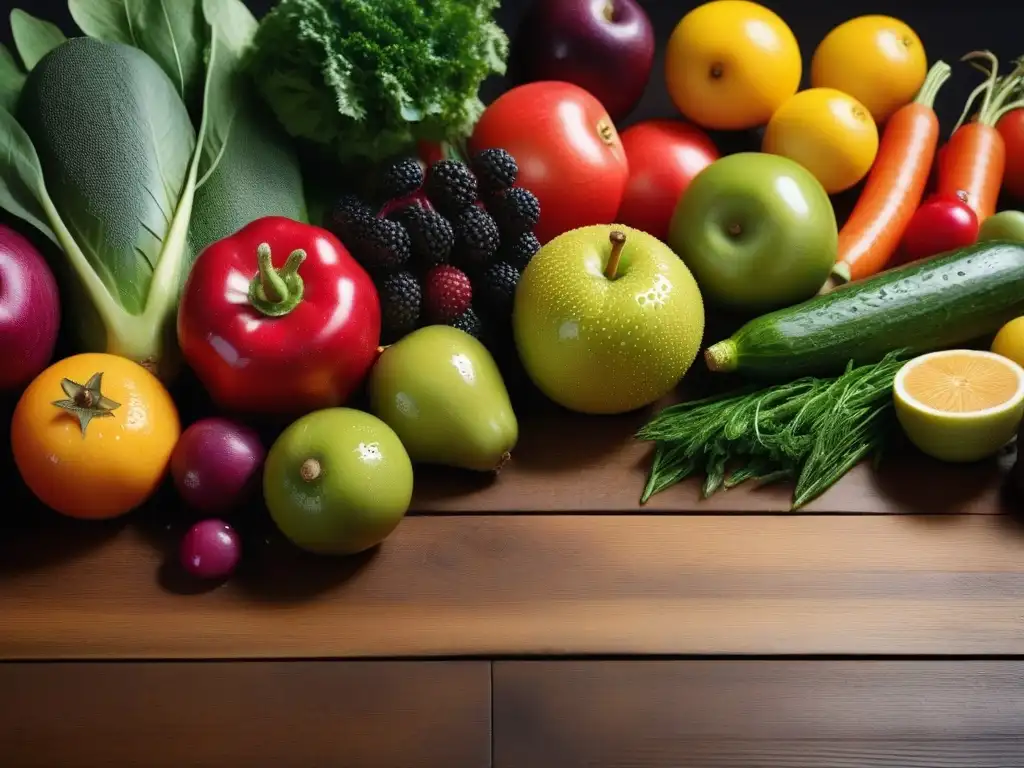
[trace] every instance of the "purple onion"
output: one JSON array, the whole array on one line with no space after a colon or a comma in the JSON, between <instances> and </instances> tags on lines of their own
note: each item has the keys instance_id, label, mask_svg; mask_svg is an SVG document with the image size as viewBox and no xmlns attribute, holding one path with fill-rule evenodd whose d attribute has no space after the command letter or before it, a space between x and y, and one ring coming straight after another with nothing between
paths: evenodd
<instances>
[{"instance_id":1,"label":"purple onion","mask_svg":"<svg viewBox=\"0 0 1024 768\"><path fill-rule=\"evenodd\" d=\"M249 498L254 488L258 487L256 480L265 458L265 450L256 432L249 427L221 418L210 418L195 422L184 431L175 448L171 461L171 471L178 493L188 505L205 513L218 514L232 510Z\"/></svg>"},{"instance_id":2,"label":"purple onion","mask_svg":"<svg viewBox=\"0 0 1024 768\"><path fill-rule=\"evenodd\" d=\"M241 552L241 544L239 536L230 525L220 519L207 519L195 524L187 533L181 542L180 559L183 568L192 575L204 579L223 579L231 575L240 560Z\"/></svg>"}]
</instances>

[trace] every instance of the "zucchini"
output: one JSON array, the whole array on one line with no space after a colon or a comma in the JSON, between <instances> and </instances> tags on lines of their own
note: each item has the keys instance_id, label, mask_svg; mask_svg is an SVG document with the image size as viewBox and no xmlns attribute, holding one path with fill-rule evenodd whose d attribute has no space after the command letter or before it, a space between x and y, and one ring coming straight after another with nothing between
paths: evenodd
<instances>
[{"instance_id":1,"label":"zucchini","mask_svg":"<svg viewBox=\"0 0 1024 768\"><path fill-rule=\"evenodd\" d=\"M912 263L836 289L802 303L761 316L745 324L729 338L706 349L705 362L713 372L737 372L754 377L791 379L806 375L830 375L840 372L849 364L859 365L877 362L890 352L902 351L909 355L962 345L997 331L1004 323L1024 314L1024 244L999 241L980 243L924 261Z\"/></svg>"}]
</instances>

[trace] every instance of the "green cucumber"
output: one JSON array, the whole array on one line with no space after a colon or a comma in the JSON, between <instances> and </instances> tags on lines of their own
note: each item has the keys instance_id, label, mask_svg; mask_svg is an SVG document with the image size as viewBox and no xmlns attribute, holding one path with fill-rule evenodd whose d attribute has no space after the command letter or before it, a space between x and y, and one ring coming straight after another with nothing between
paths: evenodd
<instances>
[{"instance_id":1,"label":"green cucumber","mask_svg":"<svg viewBox=\"0 0 1024 768\"><path fill-rule=\"evenodd\" d=\"M767 314L745 324L729 338L706 349L704 358L710 370L717 372L737 372L754 377L791 379L806 375L830 375L841 371L851 362L856 365L878 362L888 353L904 349L909 356L965 344L997 331L1004 323L1024 314L1024 243L983 242L924 261L916 262L841 287L797 305Z\"/></svg>"}]
</instances>

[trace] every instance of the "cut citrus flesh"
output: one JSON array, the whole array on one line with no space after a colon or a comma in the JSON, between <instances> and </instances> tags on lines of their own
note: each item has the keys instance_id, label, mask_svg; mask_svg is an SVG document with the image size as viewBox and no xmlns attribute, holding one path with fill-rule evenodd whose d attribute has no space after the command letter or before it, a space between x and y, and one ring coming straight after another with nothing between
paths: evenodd
<instances>
[{"instance_id":1,"label":"cut citrus flesh","mask_svg":"<svg viewBox=\"0 0 1024 768\"><path fill-rule=\"evenodd\" d=\"M924 407L949 414L968 414L997 408L1018 398L1022 383L1019 369L1010 361L996 355L965 350L953 350L948 352L926 356L907 370L901 381L903 393Z\"/></svg>"}]
</instances>

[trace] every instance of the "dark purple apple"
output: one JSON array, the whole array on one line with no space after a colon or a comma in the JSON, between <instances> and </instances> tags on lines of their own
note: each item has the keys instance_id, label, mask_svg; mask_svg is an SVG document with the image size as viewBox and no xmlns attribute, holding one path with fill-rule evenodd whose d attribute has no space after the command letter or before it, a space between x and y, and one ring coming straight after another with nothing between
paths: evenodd
<instances>
[{"instance_id":1,"label":"dark purple apple","mask_svg":"<svg viewBox=\"0 0 1024 768\"><path fill-rule=\"evenodd\" d=\"M53 355L60 324L60 307L58 289L54 276L42 255L27 239L8 226L0 225L0 362L0 391L15 390L27 384L48 365Z\"/></svg>"},{"instance_id":2,"label":"dark purple apple","mask_svg":"<svg viewBox=\"0 0 1024 768\"><path fill-rule=\"evenodd\" d=\"M555 80L573 83L587 90L600 101L614 121L620 121L632 111L642 96L650 76L655 48L653 28L646 13L635 0L536 0L516 35L514 62L520 76L528 81Z\"/></svg>"}]
</instances>

